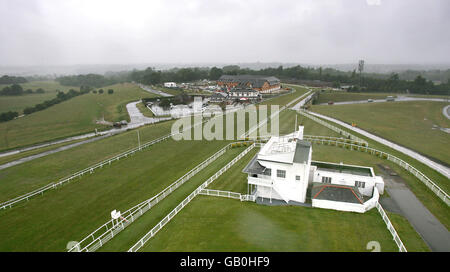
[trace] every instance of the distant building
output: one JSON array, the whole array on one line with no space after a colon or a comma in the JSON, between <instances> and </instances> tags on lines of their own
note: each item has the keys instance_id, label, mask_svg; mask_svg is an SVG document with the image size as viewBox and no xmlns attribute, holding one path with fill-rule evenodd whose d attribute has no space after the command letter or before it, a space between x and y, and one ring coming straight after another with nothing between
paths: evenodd
<instances>
[{"instance_id":1,"label":"distant building","mask_svg":"<svg viewBox=\"0 0 450 272\"><path fill-rule=\"evenodd\" d=\"M228 93L228 99L234 100L237 99L244 101L255 102L261 99L261 95L259 91L249 88L232 88Z\"/></svg>"},{"instance_id":2,"label":"distant building","mask_svg":"<svg viewBox=\"0 0 450 272\"><path fill-rule=\"evenodd\" d=\"M171 88L176 88L177 86L178 85L174 82L165 82L164 85L164 87Z\"/></svg>"},{"instance_id":3,"label":"distant building","mask_svg":"<svg viewBox=\"0 0 450 272\"><path fill-rule=\"evenodd\" d=\"M268 93L272 93L279 92L280 88L281 88L280 81L278 78L272 76L266 77L268 76L248 75L222 75L217 81L217 85L220 87L225 87L229 89L234 88L250 88L263 94Z\"/></svg>"},{"instance_id":4,"label":"distant building","mask_svg":"<svg viewBox=\"0 0 450 272\"><path fill-rule=\"evenodd\" d=\"M309 196L313 207L325 208L343 211L364 212L374 207L379 198L379 194L384 194L384 182L382 178L375 175L372 168L368 167L312 161L312 147L310 143L303 140L303 127L299 126L299 132L289 135L277 137L273 136L260 150L243 171L248 174L248 191L263 202L275 200L291 204L306 203Z\"/></svg>"},{"instance_id":5,"label":"distant building","mask_svg":"<svg viewBox=\"0 0 450 272\"><path fill-rule=\"evenodd\" d=\"M210 100L210 102L216 103L220 103L226 101L227 101L228 95L226 92L215 92L211 95Z\"/></svg>"}]
</instances>

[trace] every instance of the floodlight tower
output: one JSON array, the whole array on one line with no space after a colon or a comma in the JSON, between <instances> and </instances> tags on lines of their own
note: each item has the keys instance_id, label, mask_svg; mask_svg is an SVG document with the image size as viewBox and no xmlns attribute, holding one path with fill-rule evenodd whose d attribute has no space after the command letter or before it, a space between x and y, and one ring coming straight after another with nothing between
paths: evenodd
<instances>
[{"instance_id":1,"label":"floodlight tower","mask_svg":"<svg viewBox=\"0 0 450 272\"><path fill-rule=\"evenodd\" d=\"M362 85L362 72L364 68L364 60L360 60L358 66L359 75L359 79L360 83L359 81L360 89Z\"/></svg>"}]
</instances>

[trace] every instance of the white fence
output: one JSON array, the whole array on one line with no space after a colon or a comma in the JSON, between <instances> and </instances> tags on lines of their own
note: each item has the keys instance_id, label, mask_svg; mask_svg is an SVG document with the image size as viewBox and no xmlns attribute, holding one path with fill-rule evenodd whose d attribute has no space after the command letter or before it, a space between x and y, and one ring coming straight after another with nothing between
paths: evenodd
<instances>
[{"instance_id":1,"label":"white fence","mask_svg":"<svg viewBox=\"0 0 450 272\"><path fill-rule=\"evenodd\" d=\"M131 252L135 252L142 248L147 241L151 238L160 230L181 210L193 199L204 189L212 182L216 179L226 171L256 146L257 145L253 144L247 148L225 166L208 179L180 203L165 217L154 227L146 234L134 245L127 251Z\"/></svg>"},{"instance_id":2,"label":"white fence","mask_svg":"<svg viewBox=\"0 0 450 272\"><path fill-rule=\"evenodd\" d=\"M380 214L387 227L388 231L389 230L393 237L393 239L397 245L399 249L399 252L407 252L407 251L403 243L397 233L394 227L388 217L386 213L382 207L377 201L375 205L375 206Z\"/></svg>"},{"instance_id":3,"label":"white fence","mask_svg":"<svg viewBox=\"0 0 450 272\"><path fill-rule=\"evenodd\" d=\"M223 197L227 198L238 199L241 201L250 201L254 202L256 200L256 196L254 195L248 195L246 194L244 195L240 193L235 192L218 190L212 189L203 189L198 193L202 195L213 196Z\"/></svg>"},{"instance_id":4,"label":"white fence","mask_svg":"<svg viewBox=\"0 0 450 272\"><path fill-rule=\"evenodd\" d=\"M299 110L298 112L308 118L342 135L345 137L348 137L349 139L356 140L356 141L366 143L367 146L367 141L364 140L350 133L335 126L334 126L327 122L322 120L323 119L318 118L307 113L303 110Z\"/></svg>"},{"instance_id":5,"label":"white fence","mask_svg":"<svg viewBox=\"0 0 450 272\"><path fill-rule=\"evenodd\" d=\"M240 136L241 140L243 138L248 138L251 133L267 123L269 119L271 120L272 119L281 112L288 107L299 100L311 93L311 91L308 92L294 99L288 103L284 106L283 106L277 111L271 114L270 117L265 119L261 121L256 125Z\"/></svg>"},{"instance_id":6,"label":"white fence","mask_svg":"<svg viewBox=\"0 0 450 272\"><path fill-rule=\"evenodd\" d=\"M355 144L349 143L345 143L334 140L328 140L323 139L319 140L311 141L314 143L318 143L341 147L346 148L350 150L355 150L365 152L386 159L395 163L416 177L421 181L433 192L448 205L450 205L449 197L447 193L444 191L430 179L425 175L410 164L395 156L385 152L372 148Z\"/></svg>"},{"instance_id":7,"label":"white fence","mask_svg":"<svg viewBox=\"0 0 450 272\"><path fill-rule=\"evenodd\" d=\"M10 208L15 205L21 202L27 201L31 198L38 195L43 195L44 192L48 190L54 189L68 183L77 178L81 178L86 173L92 174L96 169L101 168L106 165L111 165L112 162L117 161L121 159L132 155L136 152L155 144L160 142L166 140L174 135L182 133L182 132L169 134L148 142L117 155L72 174L69 176L59 180L59 181L51 183L35 190L20 196L7 201L0 204L0 209ZM201 124L202 123L198 123L185 129L184 131L188 130L192 128Z\"/></svg>"},{"instance_id":8,"label":"white fence","mask_svg":"<svg viewBox=\"0 0 450 272\"><path fill-rule=\"evenodd\" d=\"M97 250L117 234L166 197L196 174L225 153L231 147L232 143L227 145L223 148L198 165L167 187L162 191L149 199L142 202L122 213L123 220L118 224L112 219L107 222L90 234L84 238L68 251L84 251L88 252Z\"/></svg>"}]
</instances>

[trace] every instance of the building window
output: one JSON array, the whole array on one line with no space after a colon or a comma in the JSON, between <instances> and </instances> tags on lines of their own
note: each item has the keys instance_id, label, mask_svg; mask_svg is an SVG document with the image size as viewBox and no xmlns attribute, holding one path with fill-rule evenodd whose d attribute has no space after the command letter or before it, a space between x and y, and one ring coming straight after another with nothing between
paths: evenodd
<instances>
[{"instance_id":1,"label":"building window","mask_svg":"<svg viewBox=\"0 0 450 272\"><path fill-rule=\"evenodd\" d=\"M285 178L286 176L286 171L284 170L277 170L277 177L280 178Z\"/></svg>"},{"instance_id":2,"label":"building window","mask_svg":"<svg viewBox=\"0 0 450 272\"><path fill-rule=\"evenodd\" d=\"M300 181L300 176L296 175L296 181Z\"/></svg>"},{"instance_id":3,"label":"building window","mask_svg":"<svg viewBox=\"0 0 450 272\"><path fill-rule=\"evenodd\" d=\"M365 182L357 181L355 181L355 187L364 188L365 188Z\"/></svg>"},{"instance_id":4,"label":"building window","mask_svg":"<svg viewBox=\"0 0 450 272\"><path fill-rule=\"evenodd\" d=\"M331 183L331 177L324 177L323 175L322 179L322 183Z\"/></svg>"},{"instance_id":5,"label":"building window","mask_svg":"<svg viewBox=\"0 0 450 272\"><path fill-rule=\"evenodd\" d=\"M270 168L266 168L264 171L264 174L268 176L271 176L271 169Z\"/></svg>"}]
</instances>

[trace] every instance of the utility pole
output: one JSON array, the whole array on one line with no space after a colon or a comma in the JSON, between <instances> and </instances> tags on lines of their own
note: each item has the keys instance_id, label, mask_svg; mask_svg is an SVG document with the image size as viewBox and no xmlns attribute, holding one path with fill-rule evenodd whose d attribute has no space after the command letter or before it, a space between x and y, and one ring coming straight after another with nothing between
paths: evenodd
<instances>
[{"instance_id":1,"label":"utility pole","mask_svg":"<svg viewBox=\"0 0 450 272\"><path fill-rule=\"evenodd\" d=\"M137 131L138 140L138 144L139 150L141 150L140 139L140 134L138 129Z\"/></svg>"},{"instance_id":2,"label":"utility pole","mask_svg":"<svg viewBox=\"0 0 450 272\"><path fill-rule=\"evenodd\" d=\"M362 72L364 68L364 60L360 60L358 65L359 77L359 85L361 89L362 86Z\"/></svg>"}]
</instances>

